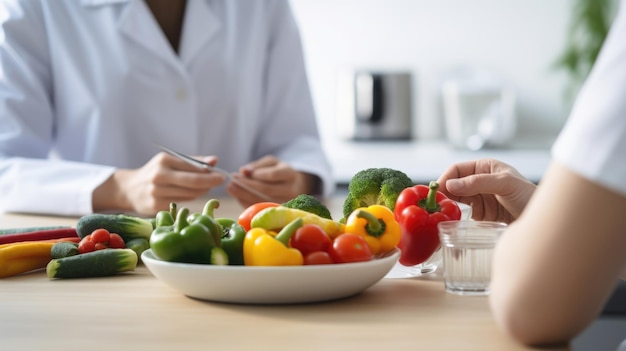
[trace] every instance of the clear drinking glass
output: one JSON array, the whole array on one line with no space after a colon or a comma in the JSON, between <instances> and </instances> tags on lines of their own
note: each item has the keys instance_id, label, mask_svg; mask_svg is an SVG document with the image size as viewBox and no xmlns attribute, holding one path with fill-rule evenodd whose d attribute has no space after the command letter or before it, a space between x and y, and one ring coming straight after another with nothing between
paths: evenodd
<instances>
[{"instance_id":1,"label":"clear drinking glass","mask_svg":"<svg viewBox=\"0 0 626 351\"><path fill-rule=\"evenodd\" d=\"M398 262L391 271L387 274L386 278L407 278L414 277L435 272L438 268L442 266L442 247L440 246L427 260L417 265L411 266L404 266ZM472 215L472 210L470 206L459 202L458 204L461 210L461 220L470 220Z\"/></svg>"},{"instance_id":2,"label":"clear drinking glass","mask_svg":"<svg viewBox=\"0 0 626 351\"><path fill-rule=\"evenodd\" d=\"M496 243L502 233L507 228L506 224L497 222L461 220L442 222L438 225L443 255L443 274L446 292L462 295L485 295L489 293L489 286L491 279L492 259Z\"/></svg>"}]
</instances>

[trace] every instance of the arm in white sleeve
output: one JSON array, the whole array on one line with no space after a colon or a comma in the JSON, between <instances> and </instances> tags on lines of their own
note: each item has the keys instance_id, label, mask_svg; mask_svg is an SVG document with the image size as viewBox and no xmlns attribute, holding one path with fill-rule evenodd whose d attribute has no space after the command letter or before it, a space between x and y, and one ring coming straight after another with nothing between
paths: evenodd
<instances>
[{"instance_id":1,"label":"arm in white sleeve","mask_svg":"<svg viewBox=\"0 0 626 351\"><path fill-rule=\"evenodd\" d=\"M70 162L49 160L49 155L53 145L56 132L50 64L49 46L44 25L45 21L35 3L20 3L2 2L0 12L3 16L0 20L0 210L8 212L25 212L73 215L88 213L92 211L91 196L92 190L110 176L114 172L112 168Z\"/></svg>"},{"instance_id":2,"label":"arm in white sleeve","mask_svg":"<svg viewBox=\"0 0 626 351\"><path fill-rule=\"evenodd\" d=\"M52 214L74 216L87 214L92 212L92 194L94 189L114 173L114 168L105 166L96 166L83 163L64 161L57 161L15 158L11 158L0 162L0 210L7 212L18 212Z\"/></svg>"}]
</instances>

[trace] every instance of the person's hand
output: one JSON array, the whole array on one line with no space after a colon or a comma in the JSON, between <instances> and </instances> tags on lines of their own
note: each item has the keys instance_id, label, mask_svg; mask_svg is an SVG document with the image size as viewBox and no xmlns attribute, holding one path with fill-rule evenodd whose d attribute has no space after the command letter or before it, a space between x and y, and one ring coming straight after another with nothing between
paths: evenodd
<instances>
[{"instance_id":1,"label":"person's hand","mask_svg":"<svg viewBox=\"0 0 626 351\"><path fill-rule=\"evenodd\" d=\"M93 211L113 210L111 209L130 211L145 215L153 215L162 210L168 210L170 202L180 202L189 201L205 194L212 188L225 183L226 177L222 174L193 166L166 153L161 153L156 155L142 167L137 169L119 169L106 181L93 192ZM209 156L200 159L210 164L215 165L217 161L217 157Z\"/></svg>"},{"instance_id":2,"label":"person's hand","mask_svg":"<svg viewBox=\"0 0 626 351\"><path fill-rule=\"evenodd\" d=\"M310 174L297 171L286 163L273 156L266 156L262 158L241 167L239 173L232 174L232 177L263 194L267 195L270 201L281 203L288 201L303 193L311 194L314 193L320 180L315 176ZM243 207L247 207L255 203L268 200L259 197L245 190L234 182L230 182L226 187L226 191L231 195L236 198Z\"/></svg>"},{"instance_id":3,"label":"person's hand","mask_svg":"<svg viewBox=\"0 0 626 351\"><path fill-rule=\"evenodd\" d=\"M513 167L503 162L492 159L479 159L481 160L463 162L452 165L437 180L440 186L440 190L451 199L468 204L472 207L472 219L479 220L498 221L510 223L517 219L525 207L537 186L526 179Z\"/></svg>"}]
</instances>

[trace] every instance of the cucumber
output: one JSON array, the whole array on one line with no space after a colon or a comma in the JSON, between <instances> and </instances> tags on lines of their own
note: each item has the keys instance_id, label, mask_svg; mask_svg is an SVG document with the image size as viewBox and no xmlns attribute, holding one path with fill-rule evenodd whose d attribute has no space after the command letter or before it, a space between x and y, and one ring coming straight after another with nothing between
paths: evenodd
<instances>
[{"instance_id":1,"label":"cucumber","mask_svg":"<svg viewBox=\"0 0 626 351\"><path fill-rule=\"evenodd\" d=\"M131 249L136 253L138 257L138 261L141 262L141 254L146 250L150 248L150 245L148 240L143 238L136 238L131 240L126 243L126 248Z\"/></svg>"},{"instance_id":2,"label":"cucumber","mask_svg":"<svg viewBox=\"0 0 626 351\"><path fill-rule=\"evenodd\" d=\"M90 234L96 229L105 228L111 233L116 233L120 235L125 242L127 242L135 238L142 238L149 240L154 227L149 220L143 218L122 214L91 214L80 217L77 222L76 227L77 234L81 239Z\"/></svg>"},{"instance_id":3,"label":"cucumber","mask_svg":"<svg viewBox=\"0 0 626 351\"><path fill-rule=\"evenodd\" d=\"M10 228L0 229L0 235L9 234L13 234L26 233L39 231L46 230L61 229L65 229L72 228L69 226L39 226L37 227L28 227L14 228Z\"/></svg>"},{"instance_id":4,"label":"cucumber","mask_svg":"<svg viewBox=\"0 0 626 351\"><path fill-rule=\"evenodd\" d=\"M138 260L137 254L132 249L105 249L51 260L46 267L47 276L51 279L60 278L80 278L109 276L128 271L133 271L136 267Z\"/></svg>"},{"instance_id":5,"label":"cucumber","mask_svg":"<svg viewBox=\"0 0 626 351\"><path fill-rule=\"evenodd\" d=\"M72 256L79 254L78 247L78 243L68 242L57 242L52 246L51 251L51 258L54 259Z\"/></svg>"}]
</instances>

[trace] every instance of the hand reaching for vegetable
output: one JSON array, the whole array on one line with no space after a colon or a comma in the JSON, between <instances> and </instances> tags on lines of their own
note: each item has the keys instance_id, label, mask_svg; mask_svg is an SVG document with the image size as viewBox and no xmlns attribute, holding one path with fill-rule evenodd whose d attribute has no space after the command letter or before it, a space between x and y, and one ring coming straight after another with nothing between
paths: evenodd
<instances>
[{"instance_id":1,"label":"hand reaching for vegetable","mask_svg":"<svg viewBox=\"0 0 626 351\"><path fill-rule=\"evenodd\" d=\"M211 188L216 187L224 183L226 179L224 175L193 166L166 153L161 152L156 155L142 167L137 169L119 169L106 181L93 191L93 208L94 212L109 210L118 210L131 211L146 215L153 215L164 208L168 208L171 202L180 202L189 201L206 194ZM213 165L217 162L217 157L198 157Z\"/></svg>"},{"instance_id":2,"label":"hand reaching for vegetable","mask_svg":"<svg viewBox=\"0 0 626 351\"><path fill-rule=\"evenodd\" d=\"M316 176L296 170L286 163L273 156L266 156L262 158L241 167L239 173L234 173L232 177L264 194L268 195L272 201L282 203L294 198L300 194L312 194L316 192L316 188L319 184L319 180ZM226 190L229 194L236 198L243 207L247 207L257 202L266 201L240 187L235 183L232 182L227 185Z\"/></svg>"},{"instance_id":3,"label":"hand reaching for vegetable","mask_svg":"<svg viewBox=\"0 0 626 351\"><path fill-rule=\"evenodd\" d=\"M479 159L481 160L463 162L452 165L441 175L437 181L441 186L440 191L450 198L470 205L472 209L472 218L476 220L489 220L510 223L518 218L534 192L536 185L526 179L513 167L503 162L492 159Z\"/></svg>"}]
</instances>

